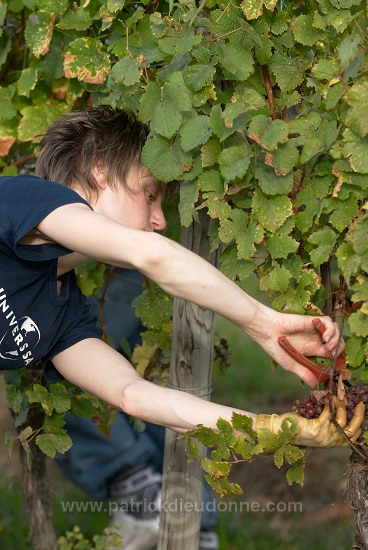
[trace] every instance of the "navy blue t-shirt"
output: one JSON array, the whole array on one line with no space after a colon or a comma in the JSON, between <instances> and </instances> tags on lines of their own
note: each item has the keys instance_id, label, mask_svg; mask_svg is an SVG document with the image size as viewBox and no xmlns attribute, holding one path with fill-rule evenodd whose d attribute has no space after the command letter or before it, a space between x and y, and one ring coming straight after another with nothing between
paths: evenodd
<instances>
[{"instance_id":1,"label":"navy blue t-shirt","mask_svg":"<svg viewBox=\"0 0 368 550\"><path fill-rule=\"evenodd\" d=\"M90 313L85 298L78 287L74 271L70 271L59 278L62 284L60 295L57 290L57 269L58 257L72 253L66 248L57 244L24 245L19 242L28 232L34 228L50 213L61 206L74 203L89 204L72 190L60 184L44 180L34 176L23 175L12 177L0 177L0 370L20 368L34 360L41 359L45 366L57 354L84 339L100 337L102 332L96 325L96 317Z\"/></svg>"}]
</instances>

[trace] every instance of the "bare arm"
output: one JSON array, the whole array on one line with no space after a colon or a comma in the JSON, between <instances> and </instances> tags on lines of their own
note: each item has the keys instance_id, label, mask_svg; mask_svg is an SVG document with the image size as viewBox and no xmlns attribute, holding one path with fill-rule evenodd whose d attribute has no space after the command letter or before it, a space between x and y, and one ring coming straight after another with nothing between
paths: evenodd
<instances>
[{"instance_id":1,"label":"bare arm","mask_svg":"<svg viewBox=\"0 0 368 550\"><path fill-rule=\"evenodd\" d=\"M203 424L208 427L215 428L219 416L230 421L233 411L248 415L254 418L254 414L209 402L184 392L165 388L142 379L126 359L113 349L103 342L97 339L88 339L78 343L57 355L53 360L54 365L65 378L77 385L101 398L121 410L137 418L170 428L179 432L184 432L198 424Z\"/></svg>"},{"instance_id":2,"label":"bare arm","mask_svg":"<svg viewBox=\"0 0 368 550\"><path fill-rule=\"evenodd\" d=\"M317 384L315 376L282 351L278 345L278 336L286 335L295 347L306 355L317 355L326 357L338 344L339 336L337 326L328 318L324 318L326 330L323 336L324 345L312 325L313 317L307 316L280 314L265 306L248 295L218 270L198 256L177 243L158 234L136 230L121 225L104 216L93 212L86 206L79 204L73 204L59 208L50 214L37 227L45 237L59 243L80 254L117 266L135 268L157 283L163 289L174 296L193 302L204 308L209 309L232 321L260 345L284 368L295 373L310 386Z\"/></svg>"}]
</instances>

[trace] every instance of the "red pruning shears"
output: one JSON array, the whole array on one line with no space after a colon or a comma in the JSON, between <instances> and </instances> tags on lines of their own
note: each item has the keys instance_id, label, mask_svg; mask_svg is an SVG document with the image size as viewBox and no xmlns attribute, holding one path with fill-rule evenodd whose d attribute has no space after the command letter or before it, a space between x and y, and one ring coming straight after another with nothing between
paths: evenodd
<instances>
[{"instance_id":1,"label":"red pruning shears","mask_svg":"<svg viewBox=\"0 0 368 550\"><path fill-rule=\"evenodd\" d=\"M307 358L294 348L285 336L280 336L278 340L280 346L292 357L302 365L309 369L316 377L319 381L324 383L328 382L330 375L328 368L325 368ZM346 365L345 353L341 353L336 359L334 363L334 373L339 375ZM312 323L317 331L322 335L327 327L318 319L313 319Z\"/></svg>"}]
</instances>

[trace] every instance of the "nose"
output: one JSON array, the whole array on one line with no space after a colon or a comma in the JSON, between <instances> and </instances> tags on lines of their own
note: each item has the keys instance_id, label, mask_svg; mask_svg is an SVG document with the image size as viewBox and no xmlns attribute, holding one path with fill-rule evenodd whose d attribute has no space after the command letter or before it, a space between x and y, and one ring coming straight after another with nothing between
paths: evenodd
<instances>
[{"instance_id":1,"label":"nose","mask_svg":"<svg viewBox=\"0 0 368 550\"><path fill-rule=\"evenodd\" d=\"M154 231L159 230L163 230L165 229L167 224L166 221L165 216L161 207L157 205L152 209L151 216L150 220L152 228Z\"/></svg>"}]
</instances>

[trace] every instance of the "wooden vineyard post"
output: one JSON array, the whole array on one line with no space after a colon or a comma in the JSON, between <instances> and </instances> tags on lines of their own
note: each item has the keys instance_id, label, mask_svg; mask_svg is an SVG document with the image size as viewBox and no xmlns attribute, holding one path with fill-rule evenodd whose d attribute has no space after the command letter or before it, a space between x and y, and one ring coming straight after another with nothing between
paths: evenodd
<instances>
[{"instance_id":1,"label":"wooden vineyard post","mask_svg":"<svg viewBox=\"0 0 368 550\"><path fill-rule=\"evenodd\" d=\"M178 434L167 428L166 433L163 478L163 488L161 505L160 532L158 550L198 550L203 487L203 473L199 461L187 463L184 441L178 441ZM213 350L214 314L191 303L175 298L173 312L173 329L169 386L209 400L211 393ZM209 218L202 209L199 213L200 223L194 223L188 228L182 229L181 244L217 266L217 254L209 255L208 232ZM203 457L206 449L202 447L201 451Z\"/></svg>"}]
</instances>

